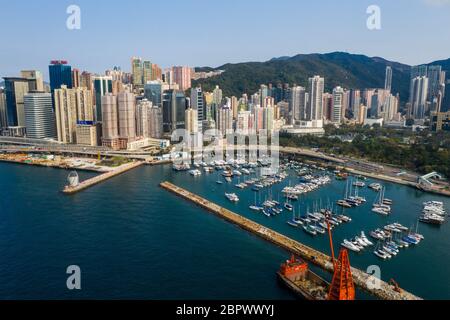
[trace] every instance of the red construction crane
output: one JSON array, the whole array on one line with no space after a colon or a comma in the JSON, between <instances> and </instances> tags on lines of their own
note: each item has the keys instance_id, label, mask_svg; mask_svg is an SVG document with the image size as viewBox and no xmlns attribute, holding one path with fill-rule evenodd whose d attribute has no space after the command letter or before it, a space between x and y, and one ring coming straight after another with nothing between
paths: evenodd
<instances>
[{"instance_id":1,"label":"red construction crane","mask_svg":"<svg viewBox=\"0 0 450 320\"><path fill-rule=\"evenodd\" d=\"M348 252L345 248L341 250L337 262L335 259L334 248L333 244L331 228L329 223L330 213L326 214L326 219L330 243L332 257L332 261L334 268L334 274L332 282L330 288L328 296L328 300L355 300L355 288L353 279L351 269Z\"/></svg>"}]
</instances>

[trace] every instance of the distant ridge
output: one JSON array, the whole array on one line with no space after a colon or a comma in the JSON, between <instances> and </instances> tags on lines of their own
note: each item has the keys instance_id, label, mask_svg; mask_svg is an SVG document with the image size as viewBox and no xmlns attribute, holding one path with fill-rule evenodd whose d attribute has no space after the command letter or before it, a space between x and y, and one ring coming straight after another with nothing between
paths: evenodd
<instances>
[{"instance_id":1,"label":"distant ridge","mask_svg":"<svg viewBox=\"0 0 450 320\"><path fill-rule=\"evenodd\" d=\"M239 96L245 93L251 94L257 91L261 84L294 83L303 86L307 85L308 78L314 75L320 75L325 77L326 90L330 92L334 87L339 85L344 87L361 89L368 88L384 88L386 66L391 66L393 70L393 94L399 93L403 105L409 97L410 71L411 66L397 62L387 60L381 57L369 57L364 55L341 52L333 52L324 54L300 54L290 57L285 56L274 58L265 62L249 62L233 64L228 64L215 68L207 68L211 70L225 70L226 72L216 77L194 81L194 85L201 85L207 91L211 91L217 84L223 89L225 95L232 96ZM429 64L441 64L444 70L450 71L450 59L433 62Z\"/></svg>"}]
</instances>

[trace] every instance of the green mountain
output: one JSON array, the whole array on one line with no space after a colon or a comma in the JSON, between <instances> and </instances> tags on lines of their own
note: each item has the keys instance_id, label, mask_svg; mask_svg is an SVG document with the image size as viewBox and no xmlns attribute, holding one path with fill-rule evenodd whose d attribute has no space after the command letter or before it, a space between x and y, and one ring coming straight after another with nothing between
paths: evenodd
<instances>
[{"instance_id":1,"label":"green mountain","mask_svg":"<svg viewBox=\"0 0 450 320\"><path fill-rule=\"evenodd\" d=\"M217 84L223 89L225 95L238 97L244 93L252 94L258 90L261 84L268 84L287 83L307 86L308 77L319 75L325 77L326 90L330 92L334 87L339 85L348 88L384 88L386 66L391 66L393 70L393 93L399 93L403 104L409 95L410 66L396 62L389 61L382 58L338 52L324 54L302 54L291 57L285 57L275 58L266 62L252 62L233 64L226 64L213 70L225 70L226 72L216 77L194 81L194 85L201 85L205 91L213 90Z\"/></svg>"}]
</instances>

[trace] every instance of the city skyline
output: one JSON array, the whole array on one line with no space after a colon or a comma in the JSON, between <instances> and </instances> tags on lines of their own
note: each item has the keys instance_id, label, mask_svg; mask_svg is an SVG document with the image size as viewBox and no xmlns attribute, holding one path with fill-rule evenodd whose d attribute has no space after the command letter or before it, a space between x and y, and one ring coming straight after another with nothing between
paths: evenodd
<instances>
[{"instance_id":1,"label":"city skyline","mask_svg":"<svg viewBox=\"0 0 450 320\"><path fill-rule=\"evenodd\" d=\"M325 1L315 4L286 0L276 6L267 1L259 2L257 19L251 14L255 7L254 2L241 3L233 1L222 3L208 1L186 2L176 1L170 5L178 9L170 11L166 4L136 1L129 5L93 3L82 0L77 3L81 10L81 30L70 30L66 28L67 8L71 3L41 5L47 1L22 5L14 3L3 3L0 17L10 28L11 32L5 33L4 42L8 44L8 50L0 51L0 69L3 76L18 75L17 70L37 69L43 71L44 79L48 80L47 63L52 59L65 59L81 69L100 73L116 65L127 71L130 67L129 57L136 56L149 57L164 68L174 65L205 66L217 67L227 63L235 63L249 61L266 61L274 57L295 55L302 53L321 53L340 51L376 56L411 65L423 64L450 57L450 44L436 30L448 29L450 18L449 1L422 0L389 2L377 1L381 11L381 30L369 30L365 24L369 15L365 12L372 3L365 1L346 3L336 3ZM136 8L143 12L153 12L150 23L145 19L135 19ZM414 39L421 39L421 45L428 50L415 50L417 43ZM415 23L418 11L426 24ZM243 23L229 24L228 16ZM111 23L121 18L122 24ZM33 55L29 54L29 47L33 47ZM105 32L114 36L104 37ZM286 43L285 38L293 39ZM336 38L333 33L340 33ZM337 24L336 15L340 17ZM137 31L130 33L130 29ZM82 55L79 50L82 46Z\"/></svg>"}]
</instances>

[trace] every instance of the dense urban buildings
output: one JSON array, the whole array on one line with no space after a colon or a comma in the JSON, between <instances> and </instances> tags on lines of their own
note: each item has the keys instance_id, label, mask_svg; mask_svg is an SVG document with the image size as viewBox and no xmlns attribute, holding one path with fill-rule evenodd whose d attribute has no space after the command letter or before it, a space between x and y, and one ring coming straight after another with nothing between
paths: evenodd
<instances>
[{"instance_id":1,"label":"dense urban buildings","mask_svg":"<svg viewBox=\"0 0 450 320\"><path fill-rule=\"evenodd\" d=\"M99 75L73 67L63 60L53 60L49 67L50 84L47 88L40 70L22 70L19 77L5 77L4 88L0 88L0 129L2 135L54 139L61 143L91 146L100 145L114 149L122 149L142 147L154 142L149 139L169 138L175 129L185 129L192 135L200 135L211 129L218 129L224 134L235 131L246 134L283 131L297 135L309 134L320 135L324 133L324 125L329 124L340 126L344 124L405 126L406 121L423 126L428 125L435 130L446 130L448 121L446 111L446 74L439 65L411 67L410 97L401 102L399 94L393 91L394 67L386 66L383 88L348 88L338 85L326 92L326 79L319 75L310 75L307 82L302 84L274 83L261 84L256 92L246 92L240 96L226 96L219 86L208 92L198 85L192 87L192 80L217 76L225 72L196 73L193 68L186 66L174 66L164 70L149 60L133 57L131 61L131 71L127 72L116 66ZM28 119L25 110L25 95L28 100ZM47 109L49 93L53 108ZM45 125L42 132L36 129L40 124ZM46 115L41 117L33 109Z\"/></svg>"}]
</instances>

